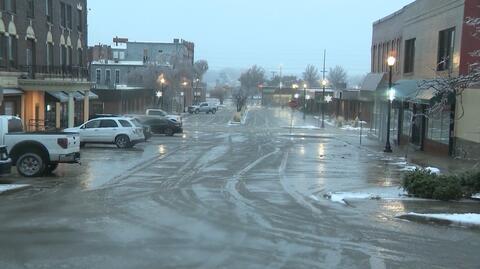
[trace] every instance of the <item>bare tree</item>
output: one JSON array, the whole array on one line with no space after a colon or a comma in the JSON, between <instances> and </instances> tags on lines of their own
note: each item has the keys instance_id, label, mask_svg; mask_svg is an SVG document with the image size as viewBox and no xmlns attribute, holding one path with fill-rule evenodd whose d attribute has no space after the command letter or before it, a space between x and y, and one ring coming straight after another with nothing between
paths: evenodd
<instances>
[{"instance_id":1,"label":"bare tree","mask_svg":"<svg viewBox=\"0 0 480 269\"><path fill-rule=\"evenodd\" d=\"M247 99L248 99L248 91L240 86L233 91L232 96L234 102L236 106L236 110L237 112L241 112L243 108L244 107L245 107Z\"/></svg>"},{"instance_id":2,"label":"bare tree","mask_svg":"<svg viewBox=\"0 0 480 269\"><path fill-rule=\"evenodd\" d=\"M319 83L320 77L318 70L315 66L311 65L308 65L303 73L303 78L304 82L308 84L309 87L316 87L320 86L320 81Z\"/></svg>"},{"instance_id":3,"label":"bare tree","mask_svg":"<svg viewBox=\"0 0 480 269\"><path fill-rule=\"evenodd\" d=\"M221 104L223 105L225 98L225 97L227 93L227 86L223 86L217 85L210 93L210 95L211 97L219 99L220 103Z\"/></svg>"},{"instance_id":4,"label":"bare tree","mask_svg":"<svg viewBox=\"0 0 480 269\"><path fill-rule=\"evenodd\" d=\"M344 68L340 66L337 66L332 69L330 69L327 78L331 86L336 90L341 90L346 88L347 81L348 77L347 73Z\"/></svg>"},{"instance_id":5,"label":"bare tree","mask_svg":"<svg viewBox=\"0 0 480 269\"><path fill-rule=\"evenodd\" d=\"M258 93L258 87L265 82L265 70L262 68L255 65L254 65L240 76L239 80L241 84L241 88L244 93L248 96L252 96Z\"/></svg>"},{"instance_id":6,"label":"bare tree","mask_svg":"<svg viewBox=\"0 0 480 269\"><path fill-rule=\"evenodd\" d=\"M205 60L200 60L194 63L194 69L195 79L199 79L201 81L208 70L209 68L208 62Z\"/></svg>"}]
</instances>

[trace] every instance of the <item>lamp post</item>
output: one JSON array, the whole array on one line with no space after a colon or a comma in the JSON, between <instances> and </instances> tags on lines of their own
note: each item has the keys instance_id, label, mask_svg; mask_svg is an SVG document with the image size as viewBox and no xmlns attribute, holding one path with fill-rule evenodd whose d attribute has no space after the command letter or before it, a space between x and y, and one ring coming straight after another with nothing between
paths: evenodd
<instances>
[{"instance_id":1,"label":"lamp post","mask_svg":"<svg viewBox=\"0 0 480 269\"><path fill-rule=\"evenodd\" d=\"M159 93L157 93L157 97L162 99L161 100L161 108L162 110L164 106L163 102L164 86L166 81L165 80L162 76L160 80L161 88L161 92ZM160 99L159 100L159 102L158 103L160 103ZM158 105L157 103L157 107Z\"/></svg>"},{"instance_id":2,"label":"lamp post","mask_svg":"<svg viewBox=\"0 0 480 269\"><path fill-rule=\"evenodd\" d=\"M395 65L396 59L397 58L390 56L387 61L389 68L389 88L388 105L388 109L387 130L387 137L386 144L384 152L387 153L392 153L391 142L390 144L391 120L391 116L392 104L394 97L394 92L392 88L393 86L392 78L393 74L393 66Z\"/></svg>"},{"instance_id":3,"label":"lamp post","mask_svg":"<svg viewBox=\"0 0 480 269\"><path fill-rule=\"evenodd\" d=\"M186 96L185 92L187 88L188 84L187 80L186 82L185 80L182 84L182 85L184 89L181 93L180 93L183 100L182 101L183 103L183 107L182 112L185 112L185 110Z\"/></svg>"},{"instance_id":4,"label":"lamp post","mask_svg":"<svg viewBox=\"0 0 480 269\"><path fill-rule=\"evenodd\" d=\"M325 93L327 84L327 80L323 79L322 82L322 114L322 121L321 128L325 128L325 101L326 101L325 97Z\"/></svg>"},{"instance_id":5,"label":"lamp post","mask_svg":"<svg viewBox=\"0 0 480 269\"><path fill-rule=\"evenodd\" d=\"M156 96L158 101L157 102L157 107L160 103L161 98L163 101L163 92L161 91L157 91Z\"/></svg>"},{"instance_id":6,"label":"lamp post","mask_svg":"<svg viewBox=\"0 0 480 269\"><path fill-rule=\"evenodd\" d=\"M306 95L307 89L307 84L305 84L303 85L304 93L303 97L304 101L304 105L303 118L305 121L306 117L307 104L306 101L307 101L306 97L307 93Z\"/></svg>"}]
</instances>

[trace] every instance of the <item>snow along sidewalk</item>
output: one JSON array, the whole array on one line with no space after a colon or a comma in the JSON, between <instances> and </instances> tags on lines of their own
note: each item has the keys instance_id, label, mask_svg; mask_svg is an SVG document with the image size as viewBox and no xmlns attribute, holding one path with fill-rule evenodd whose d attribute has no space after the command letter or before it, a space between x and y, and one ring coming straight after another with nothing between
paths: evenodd
<instances>
[{"instance_id":1,"label":"snow along sidewalk","mask_svg":"<svg viewBox=\"0 0 480 269\"><path fill-rule=\"evenodd\" d=\"M411 221L426 222L432 222L440 224L455 225L472 227L476 227L480 228L480 214L475 214L471 213L465 214L421 214L412 212L407 214L398 215L397 218Z\"/></svg>"},{"instance_id":2,"label":"snow along sidewalk","mask_svg":"<svg viewBox=\"0 0 480 269\"><path fill-rule=\"evenodd\" d=\"M19 191L30 187L30 185L26 184L3 184L5 185L0 185L0 194L4 194L9 193L16 191Z\"/></svg>"}]
</instances>

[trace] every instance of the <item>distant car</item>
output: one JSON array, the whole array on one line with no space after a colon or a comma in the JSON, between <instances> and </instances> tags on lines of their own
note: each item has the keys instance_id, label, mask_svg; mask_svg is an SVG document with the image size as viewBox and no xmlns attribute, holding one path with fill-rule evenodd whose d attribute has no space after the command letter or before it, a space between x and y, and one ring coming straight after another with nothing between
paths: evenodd
<instances>
[{"instance_id":1,"label":"distant car","mask_svg":"<svg viewBox=\"0 0 480 269\"><path fill-rule=\"evenodd\" d=\"M150 109L146 110L146 116L157 116L164 117L173 121L181 123L182 121L182 117L178 115L175 115L169 114L163 110L161 109Z\"/></svg>"},{"instance_id":2,"label":"distant car","mask_svg":"<svg viewBox=\"0 0 480 269\"><path fill-rule=\"evenodd\" d=\"M177 133L183 133L183 131L182 124L178 122L173 121L170 119L152 116L145 116L141 117L135 118L144 125L146 125L150 126L151 132L155 134L164 134L168 136L172 136L176 134Z\"/></svg>"},{"instance_id":3,"label":"distant car","mask_svg":"<svg viewBox=\"0 0 480 269\"><path fill-rule=\"evenodd\" d=\"M210 113L214 114L217 112L218 108L216 105L210 103L204 102L197 105L189 106L188 111L191 114L196 113L194 114L203 113L209 114Z\"/></svg>"},{"instance_id":4,"label":"distant car","mask_svg":"<svg viewBox=\"0 0 480 269\"><path fill-rule=\"evenodd\" d=\"M78 127L65 129L65 132L72 132L80 134L80 141L82 146L88 143L105 144L114 144L119 148L128 148L132 147L136 144L145 141L144 131L142 126L137 123L130 118L124 117L106 117L91 120Z\"/></svg>"}]
</instances>

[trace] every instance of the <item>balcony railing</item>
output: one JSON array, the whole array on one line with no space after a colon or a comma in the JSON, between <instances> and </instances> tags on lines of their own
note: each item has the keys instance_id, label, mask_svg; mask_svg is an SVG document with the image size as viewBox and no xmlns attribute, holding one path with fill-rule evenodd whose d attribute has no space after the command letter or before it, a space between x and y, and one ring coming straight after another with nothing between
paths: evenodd
<instances>
[{"instance_id":1,"label":"balcony railing","mask_svg":"<svg viewBox=\"0 0 480 269\"><path fill-rule=\"evenodd\" d=\"M83 80L87 80L89 77L89 72L88 68L84 67L74 66L51 66L29 65L24 65L26 66L21 66L5 68L0 68L0 70L10 72L18 72L23 73L22 77L26 79L64 79Z\"/></svg>"}]
</instances>

